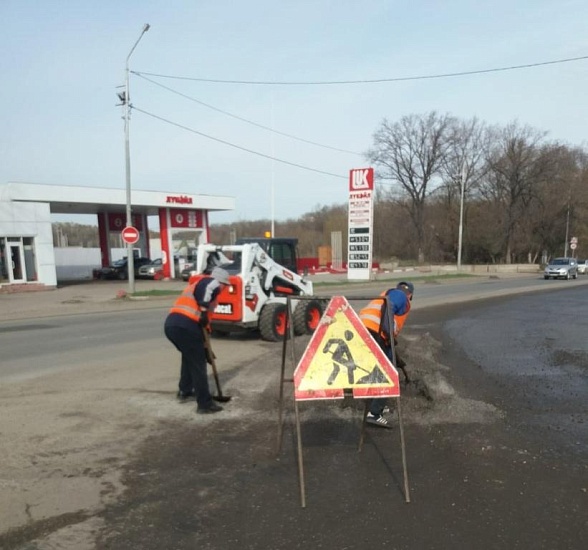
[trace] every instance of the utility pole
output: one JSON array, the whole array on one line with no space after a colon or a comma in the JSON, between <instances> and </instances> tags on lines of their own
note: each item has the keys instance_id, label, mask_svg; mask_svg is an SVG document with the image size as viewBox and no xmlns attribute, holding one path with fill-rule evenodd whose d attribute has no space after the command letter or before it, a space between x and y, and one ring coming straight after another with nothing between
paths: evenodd
<instances>
[{"instance_id":1,"label":"utility pole","mask_svg":"<svg viewBox=\"0 0 588 550\"><path fill-rule=\"evenodd\" d=\"M275 169L274 167L275 163L274 159L275 155L274 139L274 135L273 131L274 127L274 100L273 89L271 92L271 125L272 129L271 136L271 158L272 156L271 165L271 237L274 238L275 236Z\"/></svg>"},{"instance_id":2,"label":"utility pole","mask_svg":"<svg viewBox=\"0 0 588 550\"><path fill-rule=\"evenodd\" d=\"M464 159L462 166L460 181L460 216L459 220L458 243L458 247L457 266L458 272L461 268L462 254L462 246L463 224L464 200L464 196L467 173L467 165Z\"/></svg>"},{"instance_id":3,"label":"utility pole","mask_svg":"<svg viewBox=\"0 0 588 550\"><path fill-rule=\"evenodd\" d=\"M145 32L149 31L150 25L145 24L139 37L130 51L126 59L125 70L125 93L124 98L125 114L124 118L125 138L125 163L126 185L126 227L132 226L131 195L131 180L130 157L130 144L129 140L130 114L131 109L129 83L129 60L131 56ZM133 245L129 241L127 244L127 267L129 286L129 294L133 294L135 290L134 255Z\"/></svg>"},{"instance_id":4,"label":"utility pole","mask_svg":"<svg viewBox=\"0 0 588 550\"><path fill-rule=\"evenodd\" d=\"M564 253L564 257L567 257L568 247L569 229L570 209L570 199L568 199L567 212L566 229L565 236Z\"/></svg>"}]
</instances>

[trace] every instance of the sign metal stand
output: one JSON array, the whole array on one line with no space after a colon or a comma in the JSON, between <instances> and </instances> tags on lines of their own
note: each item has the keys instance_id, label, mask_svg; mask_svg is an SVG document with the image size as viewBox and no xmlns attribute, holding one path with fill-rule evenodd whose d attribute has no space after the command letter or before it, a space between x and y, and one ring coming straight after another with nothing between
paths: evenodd
<instances>
[{"instance_id":1,"label":"sign metal stand","mask_svg":"<svg viewBox=\"0 0 588 550\"><path fill-rule=\"evenodd\" d=\"M410 490L408 477L405 442L398 377L397 371L350 307L344 297L333 297L308 345L298 366L296 360L291 297L287 297L286 324L287 329L284 334L279 396L277 454L281 449L283 434L284 406L284 383L294 383L294 407L297 443L297 457L301 507L306 508L304 466L299 405L298 400L341 399L346 396L367 399L377 397L396 397L403 471L405 502L410 503ZM336 315L342 312L350 320L350 326L366 333L359 335L374 354L371 358L378 361L369 375L374 381L371 386L366 382L366 390L357 385L351 388L329 387L325 388L301 389L302 381L297 374L302 364L306 374L310 372L313 358L311 354L317 351L314 345L322 342L315 339L326 336L325 325L336 323ZM295 369L293 378L286 378L286 359L288 338L291 342L291 360ZM362 451L369 402L366 399L359 438L358 452ZM383 296L370 297L356 297L352 299L367 301L380 298L386 300ZM393 326L393 321L390 317L389 307L387 309L389 326ZM297 300L316 299L315 297L296 297ZM338 373L340 363L331 359L335 365ZM323 347L323 355L328 347ZM346 330L346 335L353 331ZM391 343L393 352L395 346ZM343 341L337 337L336 341ZM359 365L354 366L363 369ZM318 299L329 299L320 297ZM332 373L329 379L333 378ZM396 359L394 354L394 364ZM362 379L367 379L365 375Z\"/></svg>"}]
</instances>

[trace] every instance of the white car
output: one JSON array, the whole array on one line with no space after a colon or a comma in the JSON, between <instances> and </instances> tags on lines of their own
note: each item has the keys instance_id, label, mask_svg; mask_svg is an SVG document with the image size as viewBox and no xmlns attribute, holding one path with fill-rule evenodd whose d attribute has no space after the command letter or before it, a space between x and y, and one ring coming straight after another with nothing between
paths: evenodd
<instances>
[{"instance_id":1,"label":"white car","mask_svg":"<svg viewBox=\"0 0 588 550\"><path fill-rule=\"evenodd\" d=\"M544 271L544 278L547 279L553 278L572 279L576 279L578 272L578 265L575 258L561 257L552 259L546 267Z\"/></svg>"},{"instance_id":2,"label":"white car","mask_svg":"<svg viewBox=\"0 0 588 550\"><path fill-rule=\"evenodd\" d=\"M588 260L586 259L578 259L578 263L577 270L578 274L586 274L588 271Z\"/></svg>"},{"instance_id":3,"label":"white car","mask_svg":"<svg viewBox=\"0 0 588 550\"><path fill-rule=\"evenodd\" d=\"M161 259L157 259L152 262L146 265L141 266L138 271L138 277L141 278L152 279L156 279L160 278L163 268L163 264Z\"/></svg>"}]
</instances>

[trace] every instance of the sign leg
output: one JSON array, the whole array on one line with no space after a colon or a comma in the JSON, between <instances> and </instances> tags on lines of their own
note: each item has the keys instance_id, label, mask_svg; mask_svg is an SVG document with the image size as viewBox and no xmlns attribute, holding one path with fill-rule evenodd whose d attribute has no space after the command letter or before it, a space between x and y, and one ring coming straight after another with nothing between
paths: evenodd
<instances>
[{"instance_id":1,"label":"sign leg","mask_svg":"<svg viewBox=\"0 0 588 550\"><path fill-rule=\"evenodd\" d=\"M297 433L297 447L298 459L299 477L300 493L301 503L301 507L304 508L306 507L305 496L305 483L304 476L303 457L302 448L301 433L299 411L298 404L296 400L295 402L296 431Z\"/></svg>"},{"instance_id":2,"label":"sign leg","mask_svg":"<svg viewBox=\"0 0 588 550\"><path fill-rule=\"evenodd\" d=\"M280 380L279 401L278 428L278 433L276 454L280 453L283 436L283 421L284 399L284 383L286 382L285 375L285 367L287 350L288 336L289 335L291 342L291 353L293 368L294 369L296 365L296 359L294 345L294 338L292 306L290 297L287 298L286 319L286 325L287 329L284 335L282 350L281 376ZM291 382L294 380L289 380L287 381Z\"/></svg>"},{"instance_id":3,"label":"sign leg","mask_svg":"<svg viewBox=\"0 0 588 550\"><path fill-rule=\"evenodd\" d=\"M364 400L365 402L363 414L360 434L360 438L358 448L358 452L361 452L362 450L364 440L366 424L366 418L368 413L370 400Z\"/></svg>"},{"instance_id":4,"label":"sign leg","mask_svg":"<svg viewBox=\"0 0 588 550\"><path fill-rule=\"evenodd\" d=\"M280 454L283 436L283 398L284 388L283 390L284 382L284 365L282 365L282 371L280 383L279 398L278 424L277 443L276 450L276 454Z\"/></svg>"},{"instance_id":5,"label":"sign leg","mask_svg":"<svg viewBox=\"0 0 588 550\"><path fill-rule=\"evenodd\" d=\"M408 503L410 502L410 492L408 478L406 456L405 442L403 426L401 410L401 400L400 395L397 399L397 407L399 424L399 428L401 447L403 469L405 501Z\"/></svg>"},{"instance_id":6,"label":"sign leg","mask_svg":"<svg viewBox=\"0 0 588 550\"><path fill-rule=\"evenodd\" d=\"M282 443L283 433L283 420L284 398L285 367L286 357L286 349L287 341L284 337L283 343L282 354L281 373L280 377L279 400L278 425L277 445L276 450L276 455L280 452Z\"/></svg>"}]
</instances>

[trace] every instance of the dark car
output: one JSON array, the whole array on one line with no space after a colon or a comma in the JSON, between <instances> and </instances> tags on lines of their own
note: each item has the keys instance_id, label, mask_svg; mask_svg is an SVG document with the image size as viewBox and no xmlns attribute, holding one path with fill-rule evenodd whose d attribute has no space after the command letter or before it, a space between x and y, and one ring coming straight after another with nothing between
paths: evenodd
<instances>
[{"instance_id":1,"label":"dark car","mask_svg":"<svg viewBox=\"0 0 588 550\"><path fill-rule=\"evenodd\" d=\"M93 277L96 279L115 279L124 280L128 278L127 258L125 258L115 261L112 265L105 267L93 270ZM147 265L152 263L151 259L144 257L134 258L134 271L136 276L139 270L143 265Z\"/></svg>"},{"instance_id":2,"label":"dark car","mask_svg":"<svg viewBox=\"0 0 588 550\"><path fill-rule=\"evenodd\" d=\"M190 277L191 272L195 269L195 262L189 262L191 263L186 263L183 269L180 274L183 281L188 281Z\"/></svg>"}]
</instances>

